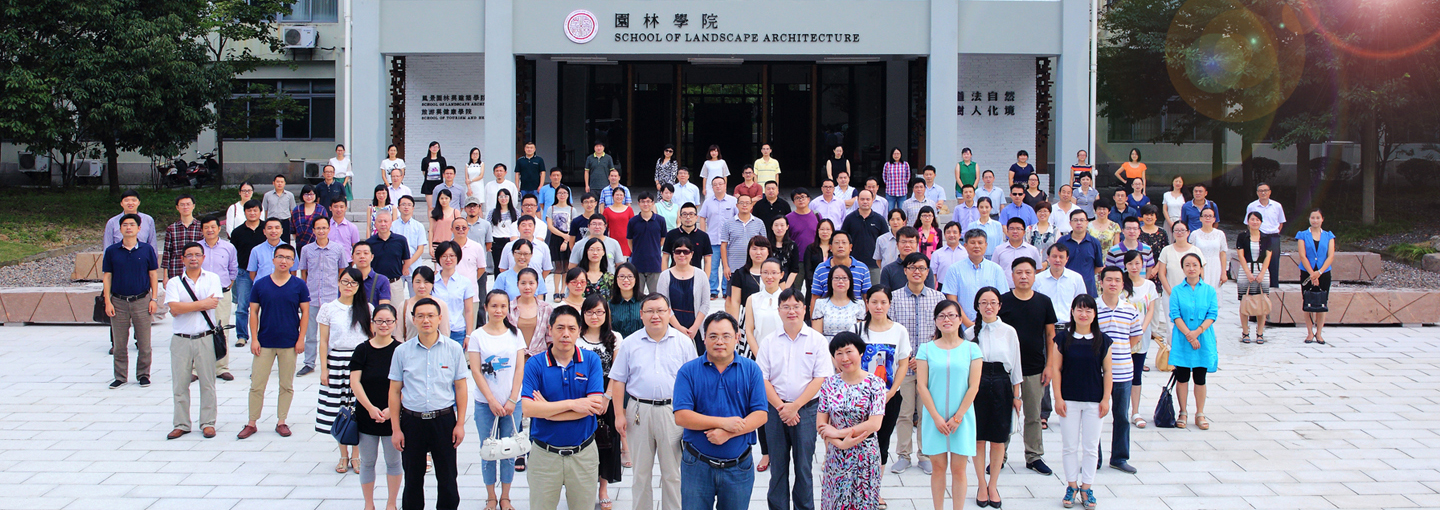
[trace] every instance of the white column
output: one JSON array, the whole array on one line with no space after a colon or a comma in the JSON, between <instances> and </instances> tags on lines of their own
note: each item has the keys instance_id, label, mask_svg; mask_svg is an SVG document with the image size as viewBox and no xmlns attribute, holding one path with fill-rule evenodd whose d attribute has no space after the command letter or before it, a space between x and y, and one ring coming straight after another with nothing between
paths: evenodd
<instances>
[{"instance_id":1,"label":"white column","mask_svg":"<svg viewBox=\"0 0 1440 510\"><path fill-rule=\"evenodd\" d=\"M1090 120L1096 113L1091 99L1089 65L1091 0L1062 0L1061 45L1062 53L1058 58L1052 75L1056 83L1055 106L1056 139L1054 159L1058 175L1068 168L1078 150L1084 149L1088 151L1092 162L1096 159L1094 152L1094 140ZM1052 186L1058 182L1069 182L1065 179L1052 179Z\"/></svg>"},{"instance_id":2,"label":"white column","mask_svg":"<svg viewBox=\"0 0 1440 510\"><path fill-rule=\"evenodd\" d=\"M388 100L389 77L386 56L381 54L378 36L354 37L346 43L345 50L352 53L351 83L348 89L352 97L352 116L343 120L351 126L352 140L347 152L354 158L352 189L356 199L370 196L369 190L380 183L379 164L389 143L389 120L386 116ZM380 0L353 0L353 34L378 34L380 21ZM418 151L412 148L409 153L417 156L424 150L422 146Z\"/></svg>"},{"instance_id":3,"label":"white column","mask_svg":"<svg viewBox=\"0 0 1440 510\"><path fill-rule=\"evenodd\" d=\"M510 168L516 159L516 72L513 54L513 0L485 0L485 73L484 86L486 106L485 113L484 146L482 150L491 166L497 163L504 163Z\"/></svg>"},{"instance_id":4,"label":"white column","mask_svg":"<svg viewBox=\"0 0 1440 510\"><path fill-rule=\"evenodd\" d=\"M930 0L930 54L928 59L926 120L926 162L937 167L937 182L947 189L954 187L953 167L958 161L958 119L957 115L958 65L958 53L959 0Z\"/></svg>"}]
</instances>

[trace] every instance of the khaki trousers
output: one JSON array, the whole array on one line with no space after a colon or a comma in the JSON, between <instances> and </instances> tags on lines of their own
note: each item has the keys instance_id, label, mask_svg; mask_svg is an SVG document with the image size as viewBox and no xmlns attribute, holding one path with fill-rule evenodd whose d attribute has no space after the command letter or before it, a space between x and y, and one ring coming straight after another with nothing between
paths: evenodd
<instances>
[{"instance_id":1,"label":"khaki trousers","mask_svg":"<svg viewBox=\"0 0 1440 510\"><path fill-rule=\"evenodd\" d=\"M593 443L572 456L562 456L535 446L528 455L527 470L531 510L557 510L562 488L566 496L567 508L578 510L590 510L596 506L599 462L598 446Z\"/></svg>"},{"instance_id":2,"label":"khaki trousers","mask_svg":"<svg viewBox=\"0 0 1440 510\"><path fill-rule=\"evenodd\" d=\"M256 421L260 418L264 400L264 396L272 368L278 358L279 384L277 411L277 420L282 421L286 420L294 394L293 381L296 368L297 353L293 347L281 348L262 348L252 364L251 385L248 402L249 420Z\"/></svg>"},{"instance_id":3,"label":"khaki trousers","mask_svg":"<svg viewBox=\"0 0 1440 510\"><path fill-rule=\"evenodd\" d=\"M172 369L172 374L185 374L193 371L197 373L200 389L200 428L213 427L216 422L217 409L215 363L213 341L211 337L207 335L200 338L191 339L178 336L172 336L170 348ZM191 432L190 405L190 380L182 376L172 377L172 386L174 397L174 428Z\"/></svg>"},{"instance_id":4,"label":"khaki trousers","mask_svg":"<svg viewBox=\"0 0 1440 510\"><path fill-rule=\"evenodd\" d=\"M896 456L909 460L912 449L912 436L914 439L914 451L919 452L921 445L920 437L915 432L917 420L917 411L923 412L923 407L918 404L917 381L917 376L913 374L907 377L896 394L902 398L900 411L895 430L899 437L896 447Z\"/></svg>"},{"instance_id":5,"label":"khaki trousers","mask_svg":"<svg viewBox=\"0 0 1440 510\"><path fill-rule=\"evenodd\" d=\"M397 308L404 303L407 298L406 289L406 282L402 279L397 279L390 283L391 302L392 306L396 306ZM318 308L313 313L318 312Z\"/></svg>"},{"instance_id":6,"label":"khaki trousers","mask_svg":"<svg viewBox=\"0 0 1440 510\"><path fill-rule=\"evenodd\" d=\"M1043 457L1044 451L1042 436L1042 430L1040 426L1042 400L1045 396L1045 391L1040 382L1041 374L1024 376L1021 386L1024 415L1024 429L1023 434L1025 449L1025 459L1027 464Z\"/></svg>"},{"instance_id":7,"label":"khaki trousers","mask_svg":"<svg viewBox=\"0 0 1440 510\"><path fill-rule=\"evenodd\" d=\"M218 317L216 326L222 328L228 324L233 312L232 291L228 290L223 293L215 312ZM225 373L229 372L228 363L230 356L230 352L234 347L229 347L225 356L215 360L214 364L215 368L212 378L217 374ZM227 333L227 339L233 337L237 333L231 331ZM199 376L198 370L191 372Z\"/></svg>"},{"instance_id":8,"label":"khaki trousers","mask_svg":"<svg viewBox=\"0 0 1440 510\"><path fill-rule=\"evenodd\" d=\"M112 296L111 301L116 313L111 319L110 327L112 339L114 366L114 380L128 383L129 354L128 347L131 329L134 329L137 348L136 378L149 378L152 355L151 337L152 317L148 310L150 300L144 299L128 302Z\"/></svg>"},{"instance_id":9,"label":"khaki trousers","mask_svg":"<svg viewBox=\"0 0 1440 510\"><path fill-rule=\"evenodd\" d=\"M633 483L635 510L654 510L651 481L654 466L657 456L660 466L662 501L661 510L680 510L681 496L680 462L682 449L681 442L682 429L675 424L672 406L657 406L641 403L637 400L632 400L626 411L628 443L630 447L635 479Z\"/></svg>"}]
</instances>

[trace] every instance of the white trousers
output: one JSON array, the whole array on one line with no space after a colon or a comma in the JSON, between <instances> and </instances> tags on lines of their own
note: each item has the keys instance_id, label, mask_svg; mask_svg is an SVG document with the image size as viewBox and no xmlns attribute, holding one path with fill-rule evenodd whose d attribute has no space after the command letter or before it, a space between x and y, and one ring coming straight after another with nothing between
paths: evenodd
<instances>
[{"instance_id":1,"label":"white trousers","mask_svg":"<svg viewBox=\"0 0 1440 510\"><path fill-rule=\"evenodd\" d=\"M1100 438L1102 420L1098 402L1083 402L1066 400L1067 416L1059 418L1063 442L1062 459L1066 483L1077 482L1081 485L1093 485L1099 453L1098 449ZM1113 405L1126 405L1121 402Z\"/></svg>"},{"instance_id":2,"label":"white trousers","mask_svg":"<svg viewBox=\"0 0 1440 510\"><path fill-rule=\"evenodd\" d=\"M680 462L681 454L681 428L675 424L671 406L654 406L633 401L626 407L627 434L634 471L634 510L655 510L652 483L653 469L658 460L661 476L661 510L681 510L681 492Z\"/></svg>"}]
</instances>

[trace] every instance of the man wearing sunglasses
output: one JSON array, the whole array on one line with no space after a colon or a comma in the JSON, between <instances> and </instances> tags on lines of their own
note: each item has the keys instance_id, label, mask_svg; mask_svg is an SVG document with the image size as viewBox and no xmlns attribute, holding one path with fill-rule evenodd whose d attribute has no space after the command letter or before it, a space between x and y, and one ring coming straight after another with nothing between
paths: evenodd
<instances>
[{"instance_id":1,"label":"man wearing sunglasses","mask_svg":"<svg viewBox=\"0 0 1440 510\"><path fill-rule=\"evenodd\" d=\"M1025 222L1025 226L1028 227L1037 223L1038 219L1033 208L1023 202L1025 194L1025 186L1017 183L1012 185L1010 189L1010 196L1011 202L1001 208L999 220L1004 224L1008 224L1009 218L1022 218Z\"/></svg>"}]
</instances>

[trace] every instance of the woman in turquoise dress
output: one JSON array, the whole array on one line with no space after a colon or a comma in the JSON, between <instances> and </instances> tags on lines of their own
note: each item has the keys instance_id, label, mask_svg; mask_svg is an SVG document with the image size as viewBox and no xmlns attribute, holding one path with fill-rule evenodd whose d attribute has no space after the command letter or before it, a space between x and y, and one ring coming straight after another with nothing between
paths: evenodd
<instances>
[{"instance_id":1,"label":"woman in turquoise dress","mask_svg":"<svg viewBox=\"0 0 1440 510\"><path fill-rule=\"evenodd\" d=\"M947 466L953 475L952 499L955 508L963 508L967 490L966 469L969 457L975 455L976 439L975 415L972 405L977 394L984 354L977 343L964 341L961 332L961 308L955 301L943 300L934 309L935 340L921 345L915 357L917 361L918 398L923 406L921 430L923 447L921 453L930 457L933 467L931 483L932 500L936 509L944 509L945 481Z\"/></svg>"},{"instance_id":2,"label":"woman in turquoise dress","mask_svg":"<svg viewBox=\"0 0 1440 510\"><path fill-rule=\"evenodd\" d=\"M1212 327L1218 316L1218 303L1216 289L1203 281L1203 266L1200 255L1188 254L1182 258L1181 264L1186 280L1172 289L1170 300L1170 317L1174 326L1171 337L1172 349L1169 362L1176 367L1174 371L1177 384L1176 399L1178 403L1177 428L1186 428L1189 382L1194 378L1196 425L1200 430L1208 430L1210 423L1204 415L1206 392L1206 373L1218 370L1218 353L1216 340Z\"/></svg>"},{"instance_id":3,"label":"woman in turquoise dress","mask_svg":"<svg viewBox=\"0 0 1440 510\"><path fill-rule=\"evenodd\" d=\"M857 333L847 331L837 334L828 346L839 373L826 378L818 394L820 402L817 417L817 430L826 447L822 481L821 510L872 510L878 508L882 468L880 452L875 434L881 427L885 411L886 384L884 380L864 370L862 356L866 349L864 342Z\"/></svg>"}]
</instances>

